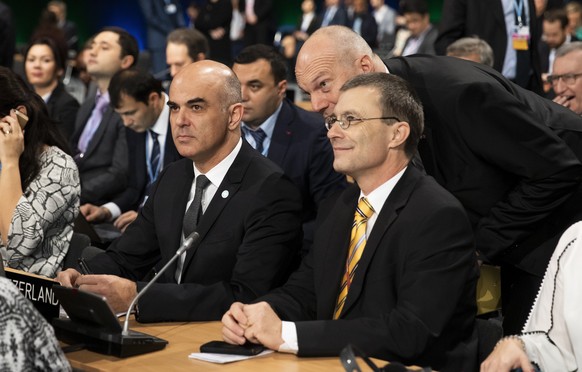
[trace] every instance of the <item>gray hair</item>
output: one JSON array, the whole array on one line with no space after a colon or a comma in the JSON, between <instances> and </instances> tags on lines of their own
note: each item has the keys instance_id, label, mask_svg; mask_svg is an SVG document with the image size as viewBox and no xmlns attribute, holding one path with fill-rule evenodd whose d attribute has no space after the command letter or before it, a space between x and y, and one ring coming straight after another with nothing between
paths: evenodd
<instances>
[{"instance_id":1,"label":"gray hair","mask_svg":"<svg viewBox=\"0 0 582 372\"><path fill-rule=\"evenodd\" d=\"M556 58L565 56L566 55L573 52L578 51L582 51L582 41L575 41L577 42L566 43L557 49L555 56Z\"/></svg>"},{"instance_id":2,"label":"gray hair","mask_svg":"<svg viewBox=\"0 0 582 372\"><path fill-rule=\"evenodd\" d=\"M477 37L465 37L455 41L455 42L449 45L446 50L446 54L455 57L464 57L471 54L477 54L481 63L486 65L492 67L494 63L494 55L491 46L485 41Z\"/></svg>"}]
</instances>

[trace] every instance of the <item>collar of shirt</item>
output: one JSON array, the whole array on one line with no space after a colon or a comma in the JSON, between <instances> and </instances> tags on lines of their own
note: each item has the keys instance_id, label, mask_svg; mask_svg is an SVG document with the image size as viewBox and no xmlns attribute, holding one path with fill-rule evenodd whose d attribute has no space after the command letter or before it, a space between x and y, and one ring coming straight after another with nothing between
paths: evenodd
<instances>
[{"instance_id":1,"label":"collar of shirt","mask_svg":"<svg viewBox=\"0 0 582 372\"><path fill-rule=\"evenodd\" d=\"M48 103L48 101L52 95L53 91L51 91L41 97L45 103Z\"/></svg>"},{"instance_id":2,"label":"collar of shirt","mask_svg":"<svg viewBox=\"0 0 582 372\"><path fill-rule=\"evenodd\" d=\"M168 98L166 94L162 92L163 104L163 109L153 126L149 129L158 134L157 139L160 145L160 164L163 164L164 157L165 151L165 147L166 139L168 134L169 112L169 107L167 106ZM149 133L146 137L146 145L147 159L149 159L153 146L153 141Z\"/></svg>"},{"instance_id":3,"label":"collar of shirt","mask_svg":"<svg viewBox=\"0 0 582 372\"><path fill-rule=\"evenodd\" d=\"M202 200L202 211L204 212L215 194L239 152L242 146L242 137L233 150L219 163L204 175L209 179L210 183L205 190ZM192 186L190 191L187 208L193 200L195 191L195 182L192 182ZM197 169L195 164L193 164L195 178L202 173Z\"/></svg>"},{"instance_id":4,"label":"collar of shirt","mask_svg":"<svg viewBox=\"0 0 582 372\"><path fill-rule=\"evenodd\" d=\"M266 135L265 139L263 142L263 150L262 154L265 156L267 155L277 119L282 107L282 101L278 107L273 114L269 117L258 127L264 131ZM242 125L244 135L246 140L256 149L256 144L252 135L247 132L250 131L257 130L250 127L243 122Z\"/></svg>"},{"instance_id":5,"label":"collar of shirt","mask_svg":"<svg viewBox=\"0 0 582 372\"><path fill-rule=\"evenodd\" d=\"M358 200L362 197L366 197L368 201L372 206L375 212L367 222L366 233L366 237L369 237L370 234L379 214L381 211L385 202L405 171L407 166L398 173L383 184L378 187L367 195L365 195L361 191Z\"/></svg>"}]
</instances>

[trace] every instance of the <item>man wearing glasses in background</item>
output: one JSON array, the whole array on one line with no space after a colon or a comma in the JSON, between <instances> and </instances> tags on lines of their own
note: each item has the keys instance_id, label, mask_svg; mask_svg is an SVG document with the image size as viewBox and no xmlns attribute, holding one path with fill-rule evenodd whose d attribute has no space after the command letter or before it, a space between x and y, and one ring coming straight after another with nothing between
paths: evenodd
<instances>
[{"instance_id":1,"label":"man wearing glasses in background","mask_svg":"<svg viewBox=\"0 0 582 372\"><path fill-rule=\"evenodd\" d=\"M564 45L557 50L553 66L553 73L547 78L549 83L551 84L556 95L553 101L567 108L568 108L577 114L582 116L582 42L575 42Z\"/></svg>"},{"instance_id":2,"label":"man wearing glasses in background","mask_svg":"<svg viewBox=\"0 0 582 372\"><path fill-rule=\"evenodd\" d=\"M428 365L442 371L471 371L476 369L477 339L473 331L477 272L472 229L462 206L450 193L409 163L416 152L424 122L422 105L407 83L399 77L382 73L371 73L357 76L343 86L337 104L325 122L334 153L334 170L353 177L356 183L322 203L317 216L314 244L299 268L284 286L257 300L255 304L234 303L222 319L224 341L243 345L247 340L283 352L296 353L301 356L337 356L346 345L352 344L371 356L407 364Z\"/></svg>"}]
</instances>

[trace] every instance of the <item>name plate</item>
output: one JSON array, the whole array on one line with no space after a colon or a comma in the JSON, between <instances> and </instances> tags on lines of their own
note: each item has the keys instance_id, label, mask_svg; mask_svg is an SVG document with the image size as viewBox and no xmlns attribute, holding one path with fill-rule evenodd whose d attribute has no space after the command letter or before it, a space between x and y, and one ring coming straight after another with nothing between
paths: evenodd
<instances>
[{"instance_id":1,"label":"name plate","mask_svg":"<svg viewBox=\"0 0 582 372\"><path fill-rule=\"evenodd\" d=\"M23 295L26 298L31 301L36 308L50 323L52 319L58 317L60 307L59 302L52 289L52 286L59 283L55 280L44 277L9 268L5 268L6 278L10 279Z\"/></svg>"}]
</instances>

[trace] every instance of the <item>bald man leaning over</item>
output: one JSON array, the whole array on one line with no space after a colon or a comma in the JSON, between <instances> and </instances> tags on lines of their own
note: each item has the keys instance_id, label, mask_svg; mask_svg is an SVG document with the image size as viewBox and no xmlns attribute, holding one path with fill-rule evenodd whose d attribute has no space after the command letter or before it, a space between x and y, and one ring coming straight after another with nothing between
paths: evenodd
<instances>
[{"instance_id":1,"label":"bald man leaning over","mask_svg":"<svg viewBox=\"0 0 582 372\"><path fill-rule=\"evenodd\" d=\"M421 55L389 59L384 63L357 34L342 26L332 26L317 30L304 44L297 57L296 75L299 86L310 94L313 108L326 116L333 112L342 84L355 75L377 71L395 74L407 80L417 92L424 107L425 119L424 139L419 143L419 153L427 173L460 200L469 215L475 233L477 250L488 260L502 266L504 327L507 334L519 332L531 307L550 257L562 232L574 222L581 219L579 184L582 177L582 166L578 158L582 159L582 119L566 109L517 86L489 67L452 58Z\"/></svg>"},{"instance_id":2,"label":"bald man leaning over","mask_svg":"<svg viewBox=\"0 0 582 372\"><path fill-rule=\"evenodd\" d=\"M169 99L171 132L178 151L184 158L165 168L136 220L108 250L89 261L88 266L95 273L107 275L81 275L71 268L58 275L59 282L105 296L114 311L124 311L140 289L146 285L142 280L152 270L159 270L174 254L187 235L196 230L200 235L199 245L186 253L172 269L167 271L138 303L138 321L174 321L218 320L234 301L250 301L285 282L301 240L301 201L298 190L276 165L241 140L240 123L243 113L240 82L228 67L213 61L200 61L187 66L176 75L170 88ZM200 214L197 222L190 219L190 207L201 195Z\"/></svg>"}]
</instances>

